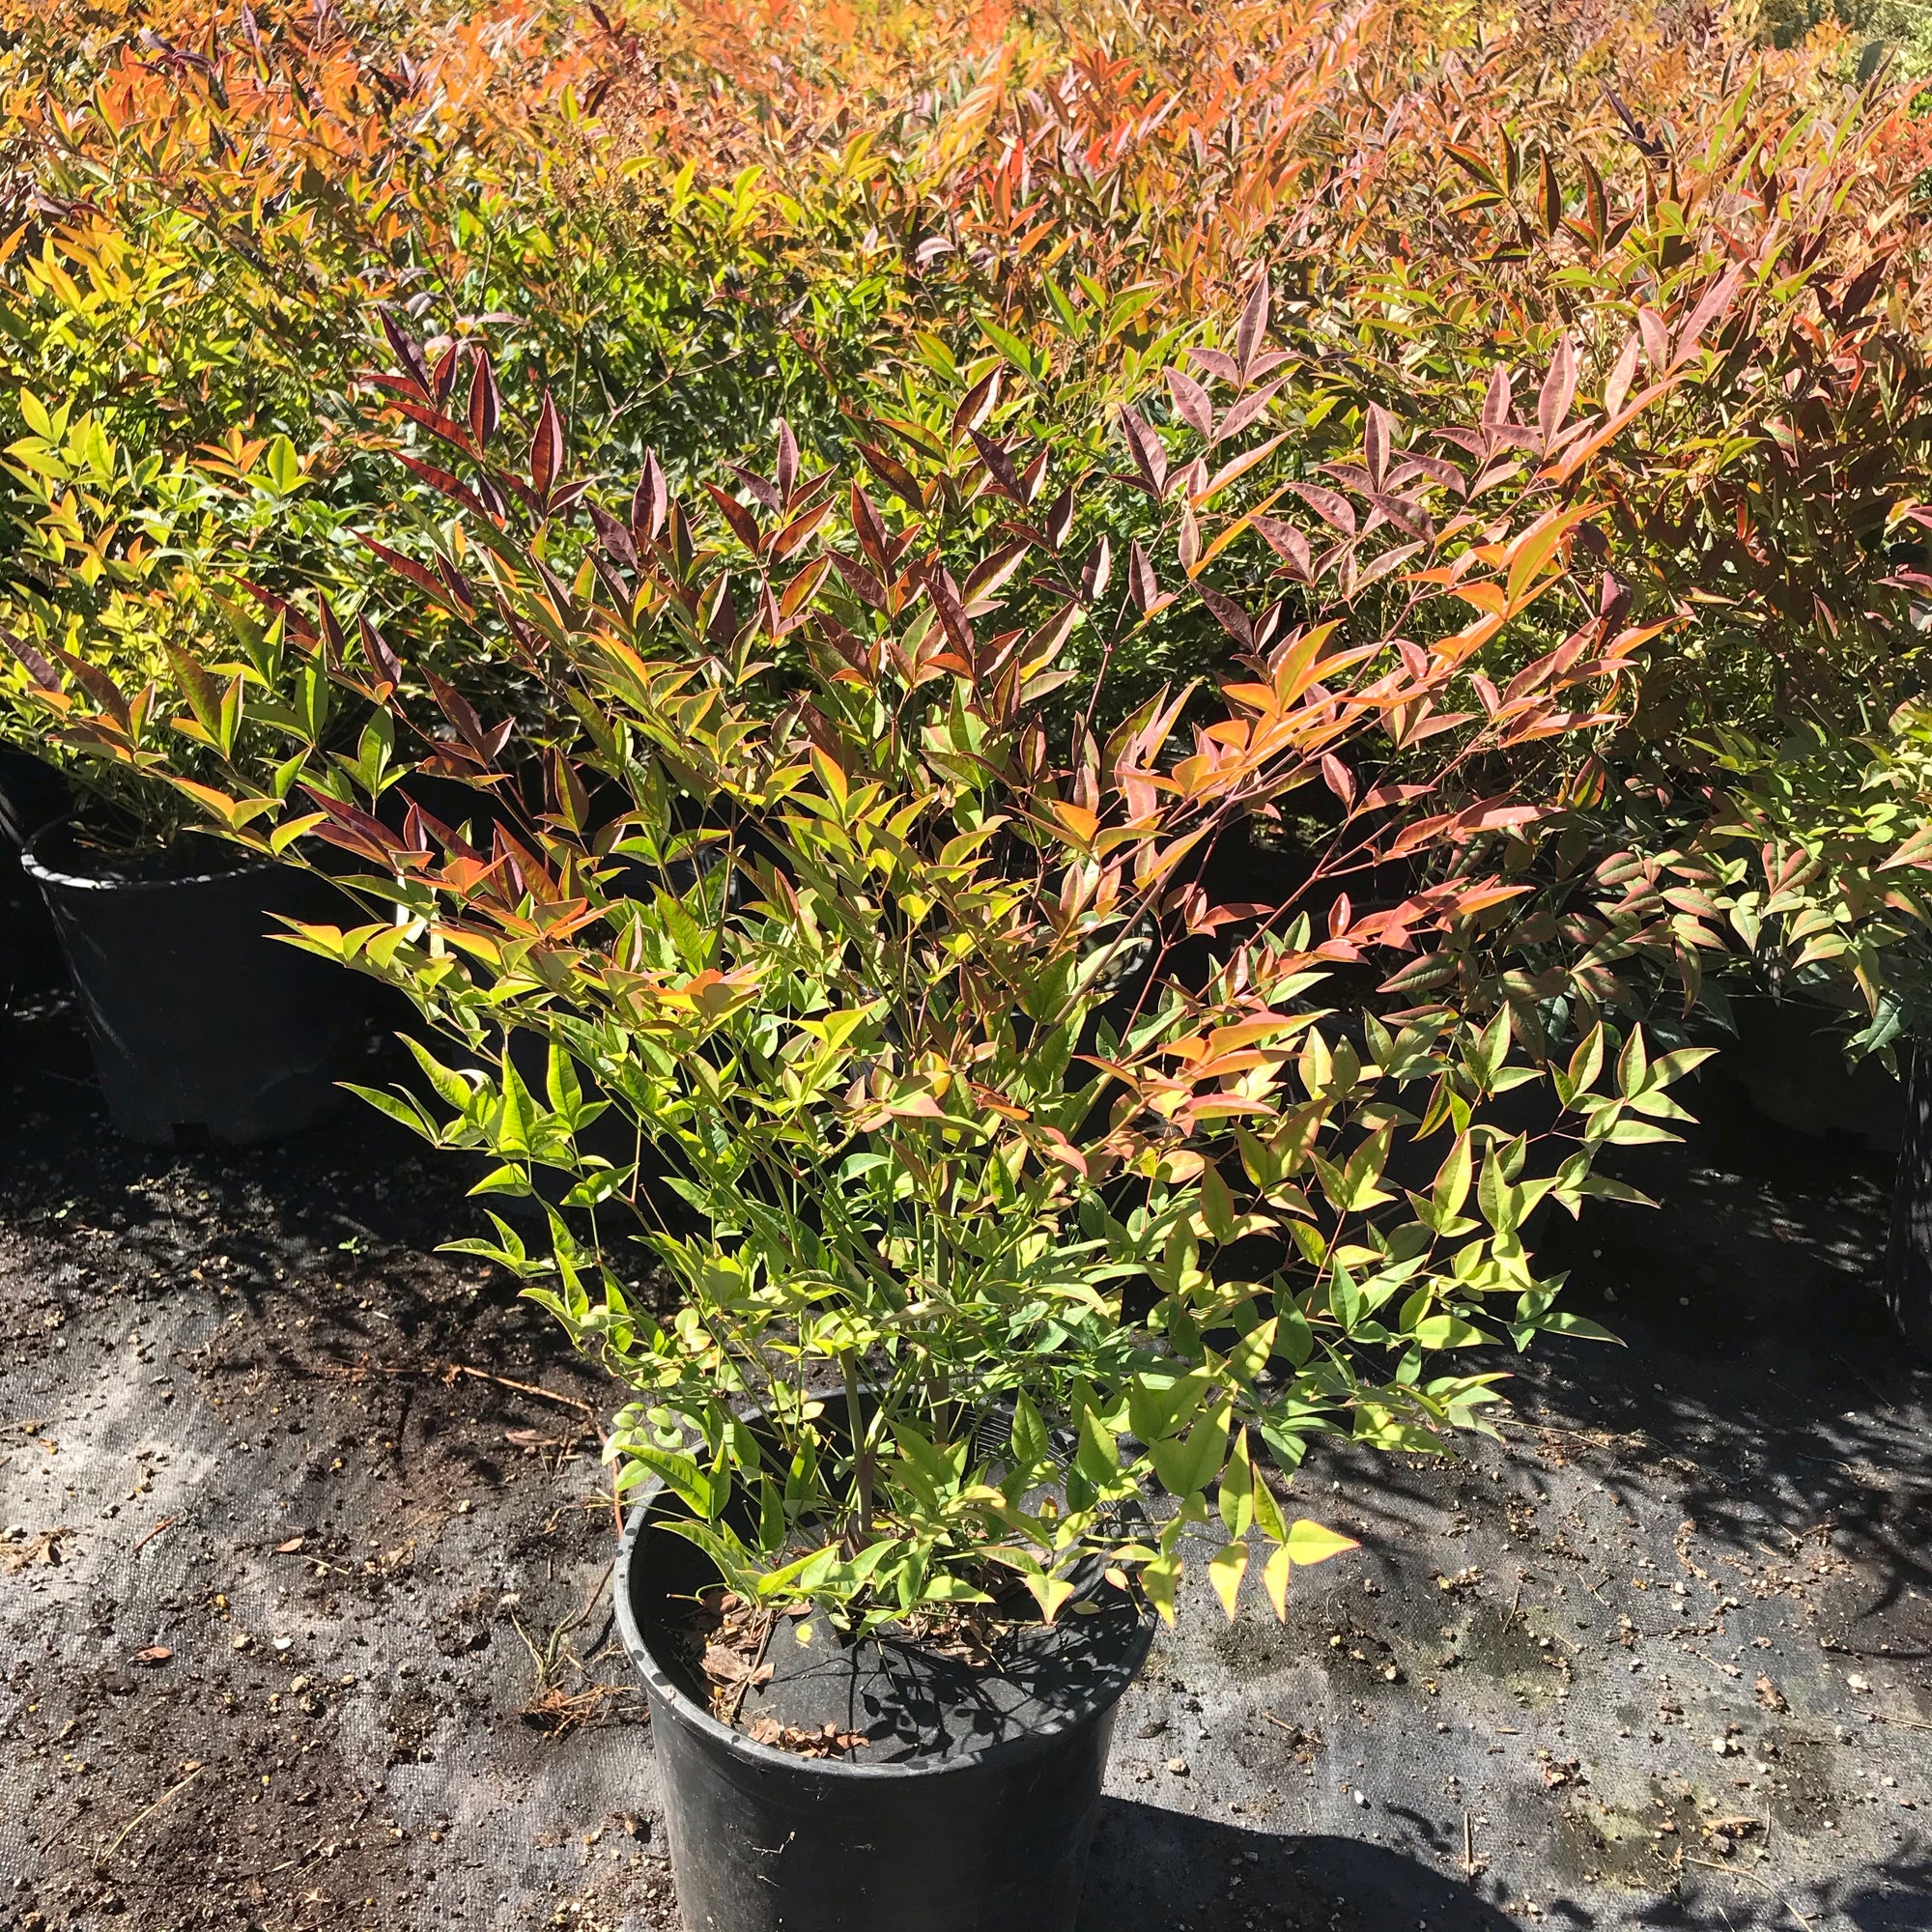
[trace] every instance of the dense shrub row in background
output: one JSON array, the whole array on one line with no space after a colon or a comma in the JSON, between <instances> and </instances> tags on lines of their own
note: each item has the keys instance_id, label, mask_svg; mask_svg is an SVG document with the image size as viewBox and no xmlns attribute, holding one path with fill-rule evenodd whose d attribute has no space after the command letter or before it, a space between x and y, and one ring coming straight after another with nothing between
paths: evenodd
<instances>
[{"instance_id":1,"label":"dense shrub row in background","mask_svg":"<svg viewBox=\"0 0 1932 1932\"><path fill-rule=\"evenodd\" d=\"M1601 965L1605 995L1644 1002L1653 974L1617 974L1629 941L1691 995L1720 954L1804 979L1890 1036L1917 996L1927 478L1923 123L1897 63L1829 28L1786 50L1756 17L1559 8L1502 21L1451 7L1096 8L1053 21L1003 8L716 5L611 12L535 1L503 7L14 7L5 22L9 222L0 337L9 530L5 623L66 692L20 668L11 733L41 744L88 666L117 679L136 760L201 756L173 725L200 666L279 676L254 638L264 609L382 615L397 599L365 545L429 561L458 456L442 408L481 445L565 432L567 471L598 496L655 453L676 489L722 483L786 420L810 461L856 462L884 497L912 491L963 559L1015 509L975 438L1091 479L1062 546L1188 577L1215 554L1254 593L1349 609L1369 637L1415 604L1406 571L1451 512L1469 528L1595 502L1564 548L1562 583L1468 668L1471 706L1600 609L1655 629L1619 727L1470 776L1472 790L1576 815L1586 856L1533 933L1525 987L1559 955ZM1099 625L1076 626L1056 715L1128 707L1172 677L1218 670L1235 645L1200 603L1187 600L1110 655ZM1252 517L1216 514L1214 374L1258 275L1270 283L1268 384L1239 423L1268 432L1241 483ZM432 611L413 618L415 659L543 726L542 680ZM1119 411L1154 388L1143 419L1179 469L1208 431L1189 518L1158 540ZM149 837L193 809L122 761L84 768ZM582 563L587 526L545 513L539 542L565 577ZM396 392L401 341L422 342L436 407ZM1021 578L1006 593L1015 621L1038 622L1059 592Z\"/></svg>"}]
</instances>

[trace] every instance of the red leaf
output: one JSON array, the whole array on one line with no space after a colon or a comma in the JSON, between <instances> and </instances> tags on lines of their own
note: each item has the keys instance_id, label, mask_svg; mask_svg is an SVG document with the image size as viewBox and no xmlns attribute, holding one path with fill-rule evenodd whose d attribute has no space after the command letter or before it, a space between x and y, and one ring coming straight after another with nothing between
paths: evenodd
<instances>
[{"instance_id":1,"label":"red leaf","mask_svg":"<svg viewBox=\"0 0 1932 1932\"><path fill-rule=\"evenodd\" d=\"M1348 535L1353 535L1357 527L1354 510L1345 497L1321 486L1298 481L1293 481L1287 486L1305 500L1333 527Z\"/></svg>"},{"instance_id":2,"label":"red leaf","mask_svg":"<svg viewBox=\"0 0 1932 1932\"><path fill-rule=\"evenodd\" d=\"M1544 448L1548 450L1568 416L1577 386L1577 366L1571 340L1567 332L1561 342L1539 393L1538 423Z\"/></svg>"},{"instance_id":3,"label":"red leaf","mask_svg":"<svg viewBox=\"0 0 1932 1932\"><path fill-rule=\"evenodd\" d=\"M337 847L368 859L387 871L397 870L396 858L404 850L387 828L370 814L305 782L300 787L327 821L317 828L317 835Z\"/></svg>"},{"instance_id":4,"label":"red leaf","mask_svg":"<svg viewBox=\"0 0 1932 1932\"><path fill-rule=\"evenodd\" d=\"M1277 382L1244 399L1228 412L1221 425L1215 440L1219 443L1238 435L1262 414L1280 389L1281 383Z\"/></svg>"},{"instance_id":5,"label":"red leaf","mask_svg":"<svg viewBox=\"0 0 1932 1932\"><path fill-rule=\"evenodd\" d=\"M130 724L130 712L126 696L108 673L64 650L56 650L59 661L95 700L125 731Z\"/></svg>"},{"instance_id":6,"label":"red leaf","mask_svg":"<svg viewBox=\"0 0 1932 1932\"><path fill-rule=\"evenodd\" d=\"M1367 490L1362 493L1366 500L1387 520L1408 535L1426 539L1434 534L1434 526L1422 505L1412 498L1393 497L1375 490Z\"/></svg>"},{"instance_id":7,"label":"red leaf","mask_svg":"<svg viewBox=\"0 0 1932 1932\"><path fill-rule=\"evenodd\" d=\"M1267 270L1264 267L1246 302L1236 329L1236 353L1240 368L1242 381L1246 380L1265 336L1269 311L1270 293Z\"/></svg>"},{"instance_id":8,"label":"red leaf","mask_svg":"<svg viewBox=\"0 0 1932 1932\"><path fill-rule=\"evenodd\" d=\"M472 364L468 414L471 434L479 452L485 448L500 421L500 399L490 356L480 346L472 350Z\"/></svg>"},{"instance_id":9,"label":"red leaf","mask_svg":"<svg viewBox=\"0 0 1932 1932\"><path fill-rule=\"evenodd\" d=\"M735 604L728 579L720 579L720 587L706 633L706 646L716 655L724 656L737 641L738 622Z\"/></svg>"},{"instance_id":10,"label":"red leaf","mask_svg":"<svg viewBox=\"0 0 1932 1932\"><path fill-rule=\"evenodd\" d=\"M1382 489L1392 443L1392 418L1382 405L1371 403L1368 409L1364 432L1365 461L1371 482L1377 490Z\"/></svg>"},{"instance_id":11,"label":"red leaf","mask_svg":"<svg viewBox=\"0 0 1932 1932\"><path fill-rule=\"evenodd\" d=\"M563 426L551 391L546 388L536 429L532 438L528 460L532 487L539 499L547 498L553 484L560 474L565 461L565 445Z\"/></svg>"},{"instance_id":12,"label":"red leaf","mask_svg":"<svg viewBox=\"0 0 1932 1932\"><path fill-rule=\"evenodd\" d=\"M1313 581L1313 561L1311 550L1303 534L1293 526L1271 517L1256 515L1251 520L1253 526L1274 552L1290 565L1293 572L1304 582Z\"/></svg>"},{"instance_id":13,"label":"red leaf","mask_svg":"<svg viewBox=\"0 0 1932 1932\"><path fill-rule=\"evenodd\" d=\"M588 507L591 522L606 552L617 562L633 572L640 570L639 558L631 534L625 526L593 501Z\"/></svg>"},{"instance_id":14,"label":"red leaf","mask_svg":"<svg viewBox=\"0 0 1932 1932\"><path fill-rule=\"evenodd\" d=\"M1198 365L1232 384L1240 382L1240 368L1233 357L1219 350L1196 348L1189 351L1190 356Z\"/></svg>"},{"instance_id":15,"label":"red leaf","mask_svg":"<svg viewBox=\"0 0 1932 1932\"><path fill-rule=\"evenodd\" d=\"M945 629L956 647L970 657L976 654L977 645L970 620L965 616L963 605L948 573L942 567L928 570L923 581Z\"/></svg>"},{"instance_id":16,"label":"red leaf","mask_svg":"<svg viewBox=\"0 0 1932 1932\"><path fill-rule=\"evenodd\" d=\"M983 424L997 401L1002 371L996 368L970 389L954 415L952 435L955 442L968 431Z\"/></svg>"},{"instance_id":17,"label":"red leaf","mask_svg":"<svg viewBox=\"0 0 1932 1932\"><path fill-rule=\"evenodd\" d=\"M975 448L997 488L1018 506L1024 508L1027 501L1026 494L1008 450L974 428L968 432Z\"/></svg>"},{"instance_id":18,"label":"red leaf","mask_svg":"<svg viewBox=\"0 0 1932 1932\"><path fill-rule=\"evenodd\" d=\"M391 568L425 591L440 605L448 605L448 594L435 575L414 560L360 532L355 532L357 540Z\"/></svg>"},{"instance_id":19,"label":"red leaf","mask_svg":"<svg viewBox=\"0 0 1932 1932\"><path fill-rule=\"evenodd\" d=\"M1083 595L1090 601L1097 599L1104 594L1111 573L1111 548L1107 534L1103 531L1096 540L1082 570L1081 584Z\"/></svg>"},{"instance_id":20,"label":"red leaf","mask_svg":"<svg viewBox=\"0 0 1932 1932\"><path fill-rule=\"evenodd\" d=\"M464 425L441 412L402 398L390 406L440 439L467 454L473 453L468 433Z\"/></svg>"},{"instance_id":21,"label":"red leaf","mask_svg":"<svg viewBox=\"0 0 1932 1932\"><path fill-rule=\"evenodd\" d=\"M1493 367L1487 389L1481 415L1482 427L1492 431L1508 425L1511 420L1511 379L1502 364Z\"/></svg>"},{"instance_id":22,"label":"red leaf","mask_svg":"<svg viewBox=\"0 0 1932 1932\"><path fill-rule=\"evenodd\" d=\"M1888 255L1872 263L1850 282L1836 306L1835 319L1838 327L1845 328L1863 311L1876 292L1892 258Z\"/></svg>"},{"instance_id":23,"label":"red leaf","mask_svg":"<svg viewBox=\"0 0 1932 1932\"><path fill-rule=\"evenodd\" d=\"M774 483L747 468L735 463L726 465L750 491L754 500L767 511L777 513L781 506L782 498L780 491Z\"/></svg>"},{"instance_id":24,"label":"red leaf","mask_svg":"<svg viewBox=\"0 0 1932 1932\"><path fill-rule=\"evenodd\" d=\"M755 518L748 507L717 485L706 480L704 487L719 506L733 530L747 549L756 555L761 552L761 537Z\"/></svg>"},{"instance_id":25,"label":"red leaf","mask_svg":"<svg viewBox=\"0 0 1932 1932\"><path fill-rule=\"evenodd\" d=\"M62 687L60 678L46 659L33 646L4 628L0 628L0 637L37 684L43 690L58 692Z\"/></svg>"},{"instance_id":26,"label":"red leaf","mask_svg":"<svg viewBox=\"0 0 1932 1932\"><path fill-rule=\"evenodd\" d=\"M474 513L487 519L492 516L489 508L478 496L452 473L399 450L396 457L405 467L440 492Z\"/></svg>"},{"instance_id":27,"label":"red leaf","mask_svg":"<svg viewBox=\"0 0 1932 1932\"><path fill-rule=\"evenodd\" d=\"M1167 477L1167 456L1161 440L1130 407L1122 405L1120 411L1122 425L1138 469L1151 492L1158 497Z\"/></svg>"},{"instance_id":28,"label":"red leaf","mask_svg":"<svg viewBox=\"0 0 1932 1932\"><path fill-rule=\"evenodd\" d=\"M1076 497L1074 487L1069 484L1049 506L1044 520L1046 536L1049 544L1056 552L1064 545L1071 529L1076 508Z\"/></svg>"},{"instance_id":29,"label":"red leaf","mask_svg":"<svg viewBox=\"0 0 1932 1932\"><path fill-rule=\"evenodd\" d=\"M1645 355L1653 371L1661 372L1664 369L1668 349L1668 331L1663 317L1653 307L1646 304L1639 308L1638 317L1639 331Z\"/></svg>"},{"instance_id":30,"label":"red leaf","mask_svg":"<svg viewBox=\"0 0 1932 1932\"><path fill-rule=\"evenodd\" d=\"M437 573L458 607L466 613L473 613L477 608L477 600L473 587L440 553L436 557Z\"/></svg>"},{"instance_id":31,"label":"red leaf","mask_svg":"<svg viewBox=\"0 0 1932 1932\"><path fill-rule=\"evenodd\" d=\"M923 495L917 481L906 468L892 455L870 443L862 441L855 446L869 468L899 496L909 508L918 509L923 507Z\"/></svg>"},{"instance_id":32,"label":"red leaf","mask_svg":"<svg viewBox=\"0 0 1932 1932\"><path fill-rule=\"evenodd\" d=\"M890 572L893 561L889 543L882 520L867 493L854 481L849 490L851 518L862 546L881 572Z\"/></svg>"},{"instance_id":33,"label":"red leaf","mask_svg":"<svg viewBox=\"0 0 1932 1932\"><path fill-rule=\"evenodd\" d=\"M405 332L388 308L384 306L378 310L380 323L394 354L414 385L421 401L426 405L435 402L433 381L420 346Z\"/></svg>"},{"instance_id":34,"label":"red leaf","mask_svg":"<svg viewBox=\"0 0 1932 1932\"><path fill-rule=\"evenodd\" d=\"M1207 392L1198 383L1176 367L1169 367L1164 374L1176 406L1182 417L1204 437L1212 441L1214 436L1213 409Z\"/></svg>"},{"instance_id":35,"label":"red leaf","mask_svg":"<svg viewBox=\"0 0 1932 1932\"><path fill-rule=\"evenodd\" d=\"M1634 330L1626 341L1605 382L1602 400L1605 418L1613 417L1620 412L1634 379L1640 348L1640 336Z\"/></svg>"},{"instance_id":36,"label":"red leaf","mask_svg":"<svg viewBox=\"0 0 1932 1932\"><path fill-rule=\"evenodd\" d=\"M884 589L875 576L855 560L834 552L831 560L848 587L869 607L883 614L887 609Z\"/></svg>"},{"instance_id":37,"label":"red leaf","mask_svg":"<svg viewBox=\"0 0 1932 1932\"><path fill-rule=\"evenodd\" d=\"M1732 268L1708 290L1679 332L1670 367L1674 368L1687 360L1696 349L1703 333L1729 306L1745 274L1745 266L1739 265Z\"/></svg>"},{"instance_id":38,"label":"red leaf","mask_svg":"<svg viewBox=\"0 0 1932 1932\"><path fill-rule=\"evenodd\" d=\"M496 731L487 731L474 708L461 692L432 671L425 668L424 675L442 713L464 741L476 754L480 762L487 765L493 762L505 735L500 725Z\"/></svg>"},{"instance_id":39,"label":"red leaf","mask_svg":"<svg viewBox=\"0 0 1932 1932\"><path fill-rule=\"evenodd\" d=\"M403 668L399 661L376 628L366 616L358 616L358 632L364 652L379 679L392 690L402 684Z\"/></svg>"},{"instance_id":40,"label":"red leaf","mask_svg":"<svg viewBox=\"0 0 1932 1932\"><path fill-rule=\"evenodd\" d=\"M778 443L776 479L781 504L789 502L798 472L798 447L788 420L781 418L778 423Z\"/></svg>"},{"instance_id":41,"label":"red leaf","mask_svg":"<svg viewBox=\"0 0 1932 1932\"><path fill-rule=\"evenodd\" d=\"M1203 583L1197 586L1204 601L1224 629L1244 648L1250 647L1254 640L1254 628L1248 613L1234 600Z\"/></svg>"},{"instance_id":42,"label":"red leaf","mask_svg":"<svg viewBox=\"0 0 1932 1932\"><path fill-rule=\"evenodd\" d=\"M668 501L667 482L656 452L652 449L646 452L641 475L634 496L631 511L632 536L639 550L656 539L664 526Z\"/></svg>"},{"instance_id":43,"label":"red leaf","mask_svg":"<svg viewBox=\"0 0 1932 1932\"><path fill-rule=\"evenodd\" d=\"M318 617L322 648L326 665L332 670L339 668L343 661L344 636L330 602L326 593L318 596Z\"/></svg>"}]
</instances>

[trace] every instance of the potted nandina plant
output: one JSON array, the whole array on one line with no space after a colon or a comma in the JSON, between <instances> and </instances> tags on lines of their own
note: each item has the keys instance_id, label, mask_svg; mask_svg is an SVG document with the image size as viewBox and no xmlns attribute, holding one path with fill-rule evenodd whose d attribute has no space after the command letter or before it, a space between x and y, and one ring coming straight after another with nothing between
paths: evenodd
<instances>
[{"instance_id":1,"label":"potted nandina plant","mask_svg":"<svg viewBox=\"0 0 1932 1932\"><path fill-rule=\"evenodd\" d=\"M0 590L0 634L13 662L0 681L0 732L9 742L8 801L22 838L21 866L44 900L65 956L111 1119L130 1138L163 1144L187 1135L242 1143L296 1131L327 1116L343 1099L336 1080L355 1069L372 1038L372 990L268 940L283 919L342 917L342 901L323 880L210 835L194 795L195 774L241 753L239 683L277 679L281 638L243 618L246 662L211 673L201 664L229 630L199 561L212 545L205 478L183 464L130 463L95 417L21 397L33 433L8 447L14 538Z\"/></svg>"},{"instance_id":2,"label":"potted nandina plant","mask_svg":"<svg viewBox=\"0 0 1932 1932\"><path fill-rule=\"evenodd\" d=\"M1685 1065L1593 1024L1549 1075L1568 1130L1559 1163L1487 1116L1494 1095L1541 1077L1500 995L1515 888L1495 873L1496 838L1533 848L1545 809L1479 795L1467 777L1488 753L1590 736L1639 636L1596 618L1469 713L1448 708L1477 653L1550 583L1577 509L1508 526L1428 523L1405 637L1346 641L1339 621L1211 588L1162 591L1152 553L1242 533L1203 468L1175 468L1143 414L1122 421L1154 524L1111 602L1106 546L1063 554L1078 489L1037 529L1025 518L1046 467L960 421L923 478L901 466L898 509L803 470L794 444L705 530L650 464L625 522L596 510L597 552L568 584L551 564L557 532L489 515L415 581L521 648L579 734L548 747L545 809L521 814L504 761L512 733L439 687L437 719L415 717L407 666L373 626L336 674L408 745L491 802L476 840L416 808L392 831L350 764L288 727L294 817L241 766L202 797L241 839L326 838L368 865L353 885L381 915L359 928L304 927L302 944L404 987L467 1064L416 1050L440 1105L372 1092L367 1097L436 1143L497 1157L479 1191L544 1200L545 1233L460 1243L510 1268L633 1392L608 1441L630 1516L616 1570L617 1616L650 1693L683 1913L694 1928L1071 1926L1116 1705L1192 1565L1234 1615L1252 1566L1280 1614L1295 1570L1350 1547L1280 1494L1317 1433L1414 1449L1477 1420L1498 1375L1437 1363L1441 1351L1588 1325L1563 1313L1522 1246L1529 1213L1610 1189L1590 1169L1605 1142L1657 1136ZM1077 717L1054 740L1040 713L1076 623L1124 644L1170 611L1222 624L1249 668L1221 693L1170 693L1101 735ZM1291 903L1214 905L1200 881L1217 837L1314 786L1340 808ZM1045 622L982 636L1000 586L1030 554L1051 594ZM563 432L549 410L529 474L497 478L496 501L555 505ZM998 500L1004 541L955 577L962 507ZM1358 909L1346 883L1401 863L1415 890ZM1391 474L1386 417L1369 421L1368 490ZM1256 326L1223 376L1237 395L1256 379ZM1401 985L1449 983L1463 1003L1415 1005ZM1278 523L1268 543L1305 559L1306 539ZM1482 614L1451 630L1450 594ZM1379 994L1376 957L1405 970Z\"/></svg>"}]
</instances>

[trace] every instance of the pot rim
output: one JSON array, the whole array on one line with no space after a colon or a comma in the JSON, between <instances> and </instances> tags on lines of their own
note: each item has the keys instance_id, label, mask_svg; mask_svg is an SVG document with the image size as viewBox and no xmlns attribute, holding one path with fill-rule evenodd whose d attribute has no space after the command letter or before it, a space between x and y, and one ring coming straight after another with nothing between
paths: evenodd
<instances>
[{"instance_id":1,"label":"pot rim","mask_svg":"<svg viewBox=\"0 0 1932 1932\"><path fill-rule=\"evenodd\" d=\"M781 1770L803 1776L874 1780L938 1776L1019 1763L1042 1751L1069 1730L1099 1718L1122 1696L1143 1664L1153 1634L1153 1612L1145 1608L1127 1656L1132 1660L1119 1692L1105 1704L1026 1733L923 1762L877 1764L809 1758L755 1742L734 1726L723 1723L679 1689L654 1656L633 1612L628 1583L632 1565L651 1506L664 1491L662 1480L650 1477L639 1489L626 1521L612 1572L613 1609L620 1639L657 1706L739 1762L766 1773Z\"/></svg>"},{"instance_id":2,"label":"pot rim","mask_svg":"<svg viewBox=\"0 0 1932 1932\"><path fill-rule=\"evenodd\" d=\"M109 893L144 893L213 884L274 868L274 861L252 856L242 864L215 871L155 879L101 879L63 870L44 862L38 850L43 839L72 830L66 820L55 821L35 832L20 849L21 869L40 883L76 891Z\"/></svg>"}]
</instances>

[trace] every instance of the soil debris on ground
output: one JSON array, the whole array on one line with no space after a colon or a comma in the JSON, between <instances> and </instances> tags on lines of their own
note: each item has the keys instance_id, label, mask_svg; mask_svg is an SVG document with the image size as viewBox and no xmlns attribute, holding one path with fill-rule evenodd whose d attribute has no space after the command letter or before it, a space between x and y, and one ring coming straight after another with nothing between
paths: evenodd
<instances>
[{"instance_id":1,"label":"soil debris on ground","mask_svg":"<svg viewBox=\"0 0 1932 1932\"><path fill-rule=\"evenodd\" d=\"M439 1245L476 1226L467 1179L365 1113L276 1149L182 1151L130 1148L107 1131L70 1012L44 999L0 1020L0 1929L447 1931L448 1927L669 1932L676 1920L645 1702L614 1634L609 1590L617 1521L599 1441L618 1395L501 1276ZM1313 1453L1294 1489L1298 1508L1361 1540L1360 1553L1298 1577L1282 1627L1257 1602L1230 1626L1202 1584L1122 1708L1081 1932L1492 1932L1535 1926L1925 1932L1932 1916L1932 1378L1896 1344L1876 1296L1889 1180L1883 1158L1772 1127L1706 1077L1696 1139L1629 1172L1662 1203L1547 1231L1577 1305L1627 1344L1545 1346L1516 1360L1500 1435L1452 1459Z\"/></svg>"}]
</instances>

